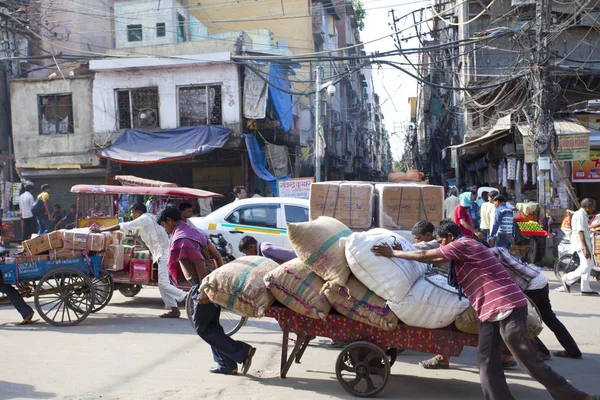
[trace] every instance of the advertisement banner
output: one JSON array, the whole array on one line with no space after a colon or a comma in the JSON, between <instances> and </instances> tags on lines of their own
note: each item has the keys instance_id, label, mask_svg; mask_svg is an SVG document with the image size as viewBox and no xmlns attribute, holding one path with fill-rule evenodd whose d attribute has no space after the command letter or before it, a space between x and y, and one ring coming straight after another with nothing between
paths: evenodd
<instances>
[{"instance_id":1,"label":"advertisement banner","mask_svg":"<svg viewBox=\"0 0 600 400\"><path fill-rule=\"evenodd\" d=\"M556 151L556 156L559 161L568 161L585 160L589 158L590 149L589 146L589 140L590 136L589 132L584 134L562 135L558 135L559 141L558 149Z\"/></svg>"},{"instance_id":2,"label":"advertisement banner","mask_svg":"<svg viewBox=\"0 0 600 400\"><path fill-rule=\"evenodd\" d=\"M533 149L532 141L530 136L523 136L524 155L524 162L527 163L535 163L537 160L534 148Z\"/></svg>"},{"instance_id":3,"label":"advertisement banner","mask_svg":"<svg viewBox=\"0 0 600 400\"><path fill-rule=\"evenodd\" d=\"M305 199L309 199L310 191L310 187L314 180L313 176L306 178L291 178L286 180L282 180L278 181L279 197L287 197Z\"/></svg>"},{"instance_id":4,"label":"advertisement banner","mask_svg":"<svg viewBox=\"0 0 600 400\"><path fill-rule=\"evenodd\" d=\"M600 182L600 152L596 151L591 151L589 159L582 161L572 161L572 182Z\"/></svg>"}]
</instances>

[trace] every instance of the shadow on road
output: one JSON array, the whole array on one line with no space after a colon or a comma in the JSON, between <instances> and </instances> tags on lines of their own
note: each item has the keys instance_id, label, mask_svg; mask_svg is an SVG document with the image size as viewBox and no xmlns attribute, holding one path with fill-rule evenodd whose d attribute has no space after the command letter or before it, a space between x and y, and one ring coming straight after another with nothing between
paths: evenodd
<instances>
[{"instance_id":1,"label":"shadow on road","mask_svg":"<svg viewBox=\"0 0 600 400\"><path fill-rule=\"evenodd\" d=\"M4 400L15 399L19 398L36 399L47 399L56 397L56 393L42 392L37 392L33 385L16 383L3 381L0 380L0 400Z\"/></svg>"}]
</instances>

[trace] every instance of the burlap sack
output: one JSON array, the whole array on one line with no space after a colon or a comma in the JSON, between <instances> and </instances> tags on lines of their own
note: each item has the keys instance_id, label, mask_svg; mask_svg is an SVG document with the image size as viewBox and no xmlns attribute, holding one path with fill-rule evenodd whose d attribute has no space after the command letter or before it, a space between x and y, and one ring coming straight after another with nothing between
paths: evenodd
<instances>
[{"instance_id":1,"label":"burlap sack","mask_svg":"<svg viewBox=\"0 0 600 400\"><path fill-rule=\"evenodd\" d=\"M265 311L275 300L272 294L268 291L264 282L264 276L279 267L277 263L267 258L255 256L248 256L239 258L215 270L204 278L200 287L200 291L205 293L212 302L246 316L253 317L262 317Z\"/></svg>"},{"instance_id":2,"label":"burlap sack","mask_svg":"<svg viewBox=\"0 0 600 400\"><path fill-rule=\"evenodd\" d=\"M333 282L342 286L345 285L351 273L346 261L344 249L339 242L341 238L349 236L352 232L349 228L339 221L329 217L322 216L313 221L300 223L288 223L288 237L299 259L303 261L306 265L309 268L324 280Z\"/></svg>"},{"instance_id":3,"label":"burlap sack","mask_svg":"<svg viewBox=\"0 0 600 400\"><path fill-rule=\"evenodd\" d=\"M470 305L469 308L456 317L455 324L456 328L462 332L472 334L478 334L479 330L479 321L473 308ZM529 298L528 299L527 329L529 338L533 338L539 335L543 328L543 324L537 308Z\"/></svg>"},{"instance_id":4,"label":"burlap sack","mask_svg":"<svg viewBox=\"0 0 600 400\"><path fill-rule=\"evenodd\" d=\"M346 286L341 286L331 282L327 282L323 288L323 292L330 303L339 313L357 321L385 330L392 330L396 328L398 324L398 318L390 309L383 298L378 296L370 290L353 276L348 279Z\"/></svg>"},{"instance_id":5,"label":"burlap sack","mask_svg":"<svg viewBox=\"0 0 600 400\"><path fill-rule=\"evenodd\" d=\"M297 258L283 264L271 272L264 276L264 280L268 289L278 301L295 312L308 317L316 319L324 319L330 311L331 307L324 295L320 293L325 283L321 278L305 266L303 262Z\"/></svg>"}]
</instances>

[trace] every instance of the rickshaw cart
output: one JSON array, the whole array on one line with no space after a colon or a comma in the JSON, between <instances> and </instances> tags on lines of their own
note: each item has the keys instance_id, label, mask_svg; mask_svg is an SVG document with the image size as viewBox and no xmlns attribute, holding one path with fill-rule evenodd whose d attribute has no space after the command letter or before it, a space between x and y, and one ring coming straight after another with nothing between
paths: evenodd
<instances>
[{"instance_id":1,"label":"rickshaw cart","mask_svg":"<svg viewBox=\"0 0 600 400\"><path fill-rule=\"evenodd\" d=\"M37 312L45 321L55 326L71 326L82 322L93 311L97 300L94 279L101 276L100 257L94 257L50 260L30 261L12 264L0 263L4 283L19 286L24 297L34 297L34 301Z\"/></svg>"},{"instance_id":2,"label":"rickshaw cart","mask_svg":"<svg viewBox=\"0 0 600 400\"><path fill-rule=\"evenodd\" d=\"M412 350L434 354L445 354L449 356L459 356L464 346L477 347L477 335L460 332L453 326L440 329L431 329L412 327L402 324L392 331L386 331L351 319L342 315L330 314L323 320L310 318L283 307L271 307L266 310L265 316L275 318L283 331L280 377L284 380L293 362L299 363L309 343L314 337L319 336L350 342L339 354L335 366L337 380L346 391L354 396L363 397L375 396L385 388L390 375L390 369L395 360L398 349ZM288 341L290 333L295 333L297 337L296 342L288 358Z\"/></svg>"}]
</instances>

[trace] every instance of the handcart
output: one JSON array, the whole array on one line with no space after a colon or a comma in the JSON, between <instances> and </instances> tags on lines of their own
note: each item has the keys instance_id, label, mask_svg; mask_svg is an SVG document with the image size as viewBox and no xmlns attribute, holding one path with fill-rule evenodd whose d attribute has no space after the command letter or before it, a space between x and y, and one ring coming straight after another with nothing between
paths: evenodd
<instances>
[{"instance_id":1,"label":"handcart","mask_svg":"<svg viewBox=\"0 0 600 400\"><path fill-rule=\"evenodd\" d=\"M384 390L390 375L390 370L396 358L397 351L401 349L452 356L458 356L465 346L477 347L477 335L460 332L452 326L440 329L429 329L413 327L401 324L394 331L386 331L351 319L341 315L329 314L324 321L306 317L286 308L273 306L266 310L265 316L276 318L283 332L280 377L284 380L293 362L299 363L310 341L318 335L351 343L341 350L335 365L336 377L341 386L350 394L360 397L372 397ZM288 358L288 341L290 333L295 333L298 338Z\"/></svg>"},{"instance_id":2,"label":"handcart","mask_svg":"<svg viewBox=\"0 0 600 400\"><path fill-rule=\"evenodd\" d=\"M0 267L5 284L18 285L22 295L26 297L34 297L34 301L37 312L45 321L55 326L71 326L82 322L94 309L98 300L95 287L100 283L96 280L102 277L101 261L100 257L94 257L49 260L31 261L7 264L3 262ZM112 286L110 290L112 295Z\"/></svg>"}]
</instances>

